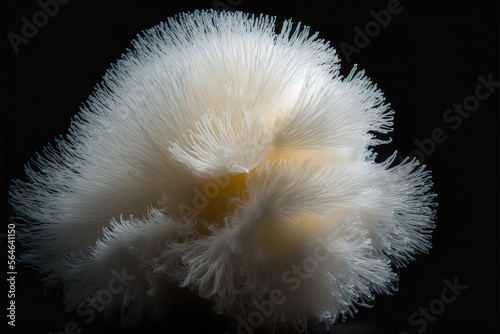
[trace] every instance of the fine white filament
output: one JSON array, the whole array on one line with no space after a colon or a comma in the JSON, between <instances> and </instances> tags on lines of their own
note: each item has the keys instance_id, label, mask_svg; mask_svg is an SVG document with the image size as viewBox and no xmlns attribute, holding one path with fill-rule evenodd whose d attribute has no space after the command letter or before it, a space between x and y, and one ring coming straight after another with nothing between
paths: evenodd
<instances>
[{"instance_id":1,"label":"fine white filament","mask_svg":"<svg viewBox=\"0 0 500 334\"><path fill-rule=\"evenodd\" d=\"M237 12L199 11L180 15L143 33L133 43L133 47L108 70L103 80L73 120L67 136L56 141L26 167L27 180L15 180L9 195L22 231L20 237L27 249L23 259L41 272L48 287L63 287L67 310L82 308L87 300L109 286L109 281L121 275L122 290L117 288L102 309L104 316L118 315L124 324L135 324L145 316L162 315L172 285L189 288L213 302L215 311L244 319L260 305L271 305L273 311L263 317L263 323L273 329L283 325L304 329L308 316L329 324L353 314L358 306L369 306L377 293L393 293L398 279L394 271L430 248L430 236L434 226L435 206L430 175L416 160L396 163L394 156L378 164L372 147L389 141L393 114L377 86L355 67L347 77L341 75L337 52L306 28L286 21L277 33L274 18L262 15L257 17Z\"/></svg>"}]
</instances>

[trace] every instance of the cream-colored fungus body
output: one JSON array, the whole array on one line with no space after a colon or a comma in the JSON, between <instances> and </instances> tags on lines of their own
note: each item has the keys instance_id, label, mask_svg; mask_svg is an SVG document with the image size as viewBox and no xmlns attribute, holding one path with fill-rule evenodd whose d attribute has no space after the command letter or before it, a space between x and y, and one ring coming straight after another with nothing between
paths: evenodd
<instances>
[{"instance_id":1,"label":"cream-colored fungus body","mask_svg":"<svg viewBox=\"0 0 500 334\"><path fill-rule=\"evenodd\" d=\"M170 300L170 286L185 286L213 302L215 311L244 319L260 305L272 305L272 312L261 319L272 329L285 325L304 329L308 316L329 324L372 302L376 293L392 293L398 278L394 270L429 249L434 217L434 200L429 173L415 161L394 162L394 155L383 163L376 163L372 148L387 141L387 135L392 129L392 113L380 90L355 67L347 77L341 75L336 51L306 28L288 22L276 29L273 18L265 16L254 17L241 13L202 11L180 15L145 32L133 42L133 48L112 66L71 125L68 136L46 149L26 170L28 180L15 182L11 190L11 200L22 228L21 239L29 249L23 261L36 267L44 276L48 287L62 286L68 311L79 307L120 275L127 277L126 284L103 309L104 315L118 314L124 324L136 323L146 315L162 315Z\"/></svg>"}]
</instances>

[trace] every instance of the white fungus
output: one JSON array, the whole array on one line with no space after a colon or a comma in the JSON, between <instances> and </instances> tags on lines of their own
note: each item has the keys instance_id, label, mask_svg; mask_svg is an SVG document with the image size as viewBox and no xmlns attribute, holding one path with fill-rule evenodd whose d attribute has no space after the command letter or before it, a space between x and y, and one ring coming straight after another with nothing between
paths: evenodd
<instances>
[{"instance_id":1,"label":"white fungus","mask_svg":"<svg viewBox=\"0 0 500 334\"><path fill-rule=\"evenodd\" d=\"M188 287L213 303L214 311L243 319L247 326L290 327L305 329L308 316L328 325L353 313L357 307L371 305L376 293L393 293L398 278L394 271L429 249L435 213L430 173L414 159L397 164L393 155L383 163L376 163L373 147L388 142L387 135L392 129L392 112L378 87L355 67L347 77L340 75L339 59L334 49L306 28L288 21L276 30L274 18L262 15L257 17L237 12L198 11L182 14L141 34L127 53L112 66L71 125L68 135L39 155L26 168L27 179L14 181L10 194L26 251L22 261L39 269L48 287L63 287L67 310L80 310L91 297L108 301L101 304L104 316L118 314L123 324L134 324L146 316L162 315L172 286Z\"/></svg>"}]
</instances>

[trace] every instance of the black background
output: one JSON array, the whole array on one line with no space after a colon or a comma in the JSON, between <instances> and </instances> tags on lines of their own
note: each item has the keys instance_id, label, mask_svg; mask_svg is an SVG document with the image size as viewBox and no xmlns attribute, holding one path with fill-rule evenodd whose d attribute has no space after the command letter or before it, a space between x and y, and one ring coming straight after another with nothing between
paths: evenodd
<instances>
[{"instance_id":1,"label":"black background","mask_svg":"<svg viewBox=\"0 0 500 334\"><path fill-rule=\"evenodd\" d=\"M499 88L454 130L443 118L445 111L475 93L479 75L499 82L498 67L498 1L417 1L401 0L402 12L392 16L390 24L371 39L369 44L350 56L350 63L341 52L345 73L356 63L377 83L396 112L392 143L377 150L383 158L396 149L405 157L417 148L415 141L430 138L434 128L442 128L447 138L423 159L433 174L439 204L436 230L433 235L433 247L428 255L422 255L400 271L399 291L393 296L377 296L373 308L360 308L359 313L327 330L320 327L310 327L311 333L399 333L404 330L415 334L420 327L412 327L408 321L409 315L440 297L446 279L466 285L467 289L432 322L423 333L442 333L459 330L472 333L498 333L499 314L498 301L499 293L498 144ZM129 41L142 31L179 12L213 7L214 1L72 1L60 7L58 13L15 53L7 37L9 31L20 35L23 15L30 19L40 8L36 1L2 1L1 15L2 61L2 122L2 176L1 195L3 224L0 233L4 233L12 211L6 202L10 179L23 177L23 165L55 137L66 133L70 120L101 79L106 69L131 45ZM275 15L279 21L290 18L308 25L338 49L342 42L355 46L355 26L363 29L373 18L369 12L385 9L389 1L290 1L284 5L267 1L233 0L234 10ZM34 271L19 266L16 285L16 328L9 327L9 332L20 332L25 328L37 333L62 332L67 321L76 321L82 333L117 332L122 330L119 326L100 319L87 324L77 314L64 312L57 293L45 295ZM227 324L227 318L212 314L209 304L180 289L176 295L176 311L160 325L146 324L129 332L146 330L161 333L235 333ZM5 282L6 260L2 258L1 266L2 276L2 326L7 323ZM6 254L6 241L2 240L2 254Z\"/></svg>"}]
</instances>

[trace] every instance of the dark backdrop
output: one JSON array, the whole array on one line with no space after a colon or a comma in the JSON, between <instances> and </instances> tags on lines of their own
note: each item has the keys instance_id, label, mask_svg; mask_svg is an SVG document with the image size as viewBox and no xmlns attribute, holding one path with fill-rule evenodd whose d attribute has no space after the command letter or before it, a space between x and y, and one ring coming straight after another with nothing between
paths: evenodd
<instances>
[{"instance_id":1,"label":"dark backdrop","mask_svg":"<svg viewBox=\"0 0 500 334\"><path fill-rule=\"evenodd\" d=\"M437 227L433 235L433 247L429 254L420 256L406 268L400 270L399 292L393 296L377 296L373 308L361 308L354 317L327 330L311 326L311 333L419 333L447 333L461 329L473 333L498 333L499 309L498 151L499 97L497 83L491 87L492 94L483 100L473 99L482 78L498 82L498 1L418 1L402 0L386 26L375 23L374 14L394 5L395 1L290 1L284 4L247 0L193 1L68 1L30 38L18 45L17 53L9 40L10 32L20 35L24 16L31 21L42 6L36 1L2 1L2 80L1 201L3 224L1 233L5 233L11 209L6 202L10 179L23 177L23 165L55 137L66 133L71 118L90 94L109 66L131 45L130 41L140 32L180 12L217 6L249 12L276 15L279 21L290 18L310 26L339 50L346 73L356 63L381 87L396 113L393 143L377 150L383 158L397 148L402 156L418 155L432 171L439 203ZM86 325L77 314L64 312L57 294L44 295L34 271L19 266L16 284L16 327L8 332L19 332L26 327L37 333L61 333L69 321L74 321L84 333L121 330L119 326L98 319ZM177 310L171 318L158 325L144 324L140 329L161 333L236 333L227 326L225 317L212 314L208 303L180 290ZM446 280L468 287L441 311L439 301ZM430 304L439 315L429 321L424 331L422 322L415 326L408 322L411 314ZM2 325L6 324L6 260L2 257ZM470 111L452 115L447 109L467 102ZM372 36L363 40L358 35L367 28ZM1 254L6 254L6 242L3 234Z\"/></svg>"}]
</instances>

